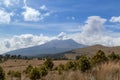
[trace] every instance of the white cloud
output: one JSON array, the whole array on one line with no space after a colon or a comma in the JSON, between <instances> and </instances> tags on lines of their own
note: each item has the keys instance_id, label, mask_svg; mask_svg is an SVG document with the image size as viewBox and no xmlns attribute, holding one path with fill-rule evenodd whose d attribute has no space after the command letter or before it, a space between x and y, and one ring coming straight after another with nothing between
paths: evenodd
<instances>
[{"instance_id":1,"label":"white cloud","mask_svg":"<svg viewBox=\"0 0 120 80\"><path fill-rule=\"evenodd\" d=\"M22 20L20 19L23 18L24 20L25 21L36 21L34 22L42 20L46 17L50 15L50 13L46 6L44 5L41 6L40 9L37 9L27 5L27 0L0 0L0 6L1 8L0 9L5 9L5 11L15 12L14 13L15 18L14 16L13 19L15 21L16 21L15 17L19 17L17 20L18 21ZM21 8L25 10L22 12L21 12L20 8L21 10ZM22 17L20 18L20 16L24 16ZM44 10L46 11L41 11ZM19 14L18 12L19 10ZM9 17L8 19L10 19Z\"/></svg>"},{"instance_id":2,"label":"white cloud","mask_svg":"<svg viewBox=\"0 0 120 80\"><path fill-rule=\"evenodd\" d=\"M69 38L71 38L77 42L81 44L89 45L102 44L100 45L111 46L120 46L119 42L120 44L120 37L114 37L106 35L95 35L93 36L92 34L89 36L79 33L77 33L75 34L69 35Z\"/></svg>"},{"instance_id":3,"label":"white cloud","mask_svg":"<svg viewBox=\"0 0 120 80\"><path fill-rule=\"evenodd\" d=\"M115 37L112 36L108 34L103 34L105 33L104 30L105 26L104 28L104 24L106 21L107 20L98 16L91 16L84 22L86 23L82 26L82 30L80 32L69 34L65 34L67 33L62 32L58 35L49 37L50 36L45 36L42 34L38 36L39 35L25 34L18 36L14 36L10 39L6 39L1 42L0 45L1 45L0 52L3 53L3 52L17 49L33 46L40 45L52 40L57 39L63 39L61 40L68 39L72 39L81 44L90 45L101 44L107 46L120 46L120 38L119 36Z\"/></svg>"},{"instance_id":4,"label":"white cloud","mask_svg":"<svg viewBox=\"0 0 120 80\"><path fill-rule=\"evenodd\" d=\"M28 47L39 45L43 44L49 41L56 39L63 40L63 39L67 39L66 34L66 33L61 32L59 35L50 37L46 36L42 35L44 34L39 35L25 34L18 36L13 36L12 38L3 40L4 41L0 42L1 48L0 47L0 52L3 53L9 51L18 49Z\"/></svg>"},{"instance_id":5,"label":"white cloud","mask_svg":"<svg viewBox=\"0 0 120 80\"><path fill-rule=\"evenodd\" d=\"M89 17L88 17L87 21L84 23L87 23L83 26L83 30L82 32L83 34L92 35L90 34L94 35L101 34L104 28L103 24L106 22L106 19L102 18L98 16L91 16Z\"/></svg>"},{"instance_id":6,"label":"white cloud","mask_svg":"<svg viewBox=\"0 0 120 80\"><path fill-rule=\"evenodd\" d=\"M39 36L34 35L30 34L23 34L25 35L15 36L14 36L10 39L6 39L4 40L0 43L1 47L0 52L4 52L7 51L5 52L12 50L18 49L22 48L27 47L38 45L40 45L52 39L53 38L46 37L48 36L43 36L42 34ZM3 50L5 51L2 51Z\"/></svg>"},{"instance_id":7,"label":"white cloud","mask_svg":"<svg viewBox=\"0 0 120 80\"><path fill-rule=\"evenodd\" d=\"M5 11L0 9L0 24L4 24L8 23L6 24L10 23L11 19L11 16L13 16L13 13L9 13Z\"/></svg>"},{"instance_id":8,"label":"white cloud","mask_svg":"<svg viewBox=\"0 0 120 80\"><path fill-rule=\"evenodd\" d=\"M10 5L12 5L10 1L11 0L4 0L4 4L8 7Z\"/></svg>"},{"instance_id":9,"label":"white cloud","mask_svg":"<svg viewBox=\"0 0 120 80\"><path fill-rule=\"evenodd\" d=\"M107 34L107 36L104 31L105 25L104 24L106 21L107 20L98 16L91 16L89 17L88 18L85 23L87 23L81 27L83 27L83 28L81 32L69 35L69 38L71 38L78 42L79 43L87 45L91 45L100 44L107 46L120 46L120 37L118 36L119 37L114 37L110 35Z\"/></svg>"},{"instance_id":10,"label":"white cloud","mask_svg":"<svg viewBox=\"0 0 120 80\"><path fill-rule=\"evenodd\" d=\"M117 17L113 16L112 18L111 16L110 22L120 22L120 16Z\"/></svg>"},{"instance_id":11,"label":"white cloud","mask_svg":"<svg viewBox=\"0 0 120 80\"><path fill-rule=\"evenodd\" d=\"M42 20L46 17L50 15L50 12L42 13L38 10L28 6L27 5L26 1L28 0L24 0L24 5L23 9L25 9L24 13L23 11L22 14L23 16L25 21L36 21L34 22L41 20ZM44 5L39 8L42 10L47 10L47 7Z\"/></svg>"},{"instance_id":12,"label":"white cloud","mask_svg":"<svg viewBox=\"0 0 120 80\"><path fill-rule=\"evenodd\" d=\"M13 6L19 3L20 0L0 0L1 4L5 5L6 7Z\"/></svg>"},{"instance_id":13,"label":"white cloud","mask_svg":"<svg viewBox=\"0 0 120 80\"><path fill-rule=\"evenodd\" d=\"M24 20L27 21L39 21L40 19L40 17L41 13L37 10L27 6L24 7L25 11L23 12L22 13L23 17L24 15Z\"/></svg>"},{"instance_id":14,"label":"white cloud","mask_svg":"<svg viewBox=\"0 0 120 80\"><path fill-rule=\"evenodd\" d=\"M47 10L47 7L44 5L43 5L39 7L41 8L39 9L43 10Z\"/></svg>"},{"instance_id":15,"label":"white cloud","mask_svg":"<svg viewBox=\"0 0 120 80\"><path fill-rule=\"evenodd\" d=\"M66 33L62 32L54 39L58 38L56 39L64 40L69 39L69 38Z\"/></svg>"}]
</instances>

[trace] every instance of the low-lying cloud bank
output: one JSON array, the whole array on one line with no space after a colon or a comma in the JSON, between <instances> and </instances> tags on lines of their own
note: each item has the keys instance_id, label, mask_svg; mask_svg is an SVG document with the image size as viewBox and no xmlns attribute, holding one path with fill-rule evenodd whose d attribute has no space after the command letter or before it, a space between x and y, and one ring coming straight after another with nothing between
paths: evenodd
<instances>
[{"instance_id":1,"label":"low-lying cloud bank","mask_svg":"<svg viewBox=\"0 0 120 80\"><path fill-rule=\"evenodd\" d=\"M104 25L107 20L98 16L90 16L85 22L85 23L82 27L81 25L82 30L81 32L73 33L65 34L67 33L62 32L59 34L55 36L50 37L48 36L42 35L44 34L39 35L25 34L17 36L13 36L12 38L8 39L6 39L0 42L1 47L0 49L0 53L2 53L13 50L32 46L40 45L52 40L59 39L63 40L66 39L72 39L81 44L90 45L101 44L107 46L120 46L120 37L114 37L107 34L104 33L106 33L105 30L106 30L104 26Z\"/></svg>"}]
</instances>

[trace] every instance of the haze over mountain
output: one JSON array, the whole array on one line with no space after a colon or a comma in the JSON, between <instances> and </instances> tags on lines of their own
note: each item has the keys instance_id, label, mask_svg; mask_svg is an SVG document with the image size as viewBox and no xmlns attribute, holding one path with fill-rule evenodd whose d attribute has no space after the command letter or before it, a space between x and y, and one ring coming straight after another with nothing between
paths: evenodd
<instances>
[{"instance_id":1,"label":"haze over mountain","mask_svg":"<svg viewBox=\"0 0 120 80\"><path fill-rule=\"evenodd\" d=\"M73 40L72 39L68 39L66 40L53 40L41 45L32 47L24 48L12 51L5 53L6 54L16 55L29 56L34 56L42 54L53 54L60 53L68 51L79 48L82 48L86 46L82 44L79 44Z\"/></svg>"}]
</instances>

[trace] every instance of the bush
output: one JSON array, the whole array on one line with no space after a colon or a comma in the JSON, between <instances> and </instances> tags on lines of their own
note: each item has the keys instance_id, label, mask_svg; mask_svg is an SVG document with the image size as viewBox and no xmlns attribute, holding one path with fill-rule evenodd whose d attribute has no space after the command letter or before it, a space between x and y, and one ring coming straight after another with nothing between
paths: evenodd
<instances>
[{"instance_id":1,"label":"bush","mask_svg":"<svg viewBox=\"0 0 120 80\"><path fill-rule=\"evenodd\" d=\"M2 67L0 67L0 80L5 80L5 75L4 71Z\"/></svg>"},{"instance_id":2,"label":"bush","mask_svg":"<svg viewBox=\"0 0 120 80\"><path fill-rule=\"evenodd\" d=\"M116 54L113 52L109 55L108 56L109 60L119 60L120 58L120 56Z\"/></svg>"},{"instance_id":3,"label":"bush","mask_svg":"<svg viewBox=\"0 0 120 80\"><path fill-rule=\"evenodd\" d=\"M91 67L91 65L89 59L84 55L83 54L77 62L78 70L79 68L82 72L86 72L85 71L90 69Z\"/></svg>"},{"instance_id":4,"label":"bush","mask_svg":"<svg viewBox=\"0 0 120 80\"><path fill-rule=\"evenodd\" d=\"M39 69L35 67L35 68L32 69L30 73L30 75L29 75L31 80L36 80L41 78L39 71Z\"/></svg>"},{"instance_id":5,"label":"bush","mask_svg":"<svg viewBox=\"0 0 120 80\"><path fill-rule=\"evenodd\" d=\"M65 68L63 64L60 64L57 68L58 73L61 74L63 73L61 72L65 70Z\"/></svg>"},{"instance_id":6,"label":"bush","mask_svg":"<svg viewBox=\"0 0 120 80\"><path fill-rule=\"evenodd\" d=\"M96 55L92 57L92 63L95 64L101 63L107 61L108 60L104 52L100 50L96 53Z\"/></svg>"},{"instance_id":7,"label":"bush","mask_svg":"<svg viewBox=\"0 0 120 80\"><path fill-rule=\"evenodd\" d=\"M21 78L21 73L17 71L18 72L12 71L10 71L9 70L8 75L12 77Z\"/></svg>"},{"instance_id":8,"label":"bush","mask_svg":"<svg viewBox=\"0 0 120 80\"><path fill-rule=\"evenodd\" d=\"M30 65L26 68L25 73L28 74L29 74L33 68L34 67Z\"/></svg>"},{"instance_id":9,"label":"bush","mask_svg":"<svg viewBox=\"0 0 120 80\"><path fill-rule=\"evenodd\" d=\"M52 70L52 69L54 65L51 59L49 58L47 58L43 64L46 68L46 69L51 70Z\"/></svg>"},{"instance_id":10,"label":"bush","mask_svg":"<svg viewBox=\"0 0 120 80\"><path fill-rule=\"evenodd\" d=\"M32 69L29 75L31 80L36 80L40 79L44 76L46 76L48 72L46 68L44 67L46 66L41 66L40 68L36 68L36 67Z\"/></svg>"},{"instance_id":11,"label":"bush","mask_svg":"<svg viewBox=\"0 0 120 80\"><path fill-rule=\"evenodd\" d=\"M68 61L65 65L65 70L71 70L69 69L75 70L76 68L76 63L73 61Z\"/></svg>"},{"instance_id":12,"label":"bush","mask_svg":"<svg viewBox=\"0 0 120 80\"><path fill-rule=\"evenodd\" d=\"M39 68L40 72L40 76L42 77L47 75L48 73L48 72L45 66L44 65Z\"/></svg>"}]
</instances>

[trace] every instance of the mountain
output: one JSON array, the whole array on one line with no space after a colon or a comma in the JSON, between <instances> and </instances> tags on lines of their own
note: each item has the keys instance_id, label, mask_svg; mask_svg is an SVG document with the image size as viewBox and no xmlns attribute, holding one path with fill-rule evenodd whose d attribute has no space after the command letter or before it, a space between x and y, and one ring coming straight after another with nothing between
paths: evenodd
<instances>
[{"instance_id":1,"label":"mountain","mask_svg":"<svg viewBox=\"0 0 120 80\"><path fill-rule=\"evenodd\" d=\"M85 45L81 44L79 44L73 40L71 39L67 39L69 40L53 40L46 43L45 44L32 47L24 48L16 50L15 50L5 53L6 54L16 55L29 56L43 55L46 54L53 54L60 53L68 51L79 48L85 47Z\"/></svg>"},{"instance_id":2,"label":"mountain","mask_svg":"<svg viewBox=\"0 0 120 80\"><path fill-rule=\"evenodd\" d=\"M98 50L100 50L104 51L107 55L113 52L117 53L115 54L120 54L120 46L113 47L109 47L101 45L92 45L94 46L90 46L86 47L73 50L69 51L64 53L64 56L69 59L74 59L77 57L75 56L80 56L81 54L85 54L89 56L91 56L97 53Z\"/></svg>"}]
</instances>

